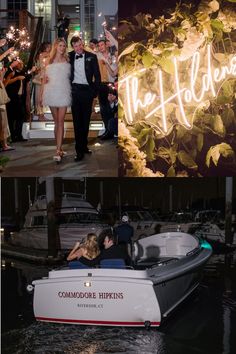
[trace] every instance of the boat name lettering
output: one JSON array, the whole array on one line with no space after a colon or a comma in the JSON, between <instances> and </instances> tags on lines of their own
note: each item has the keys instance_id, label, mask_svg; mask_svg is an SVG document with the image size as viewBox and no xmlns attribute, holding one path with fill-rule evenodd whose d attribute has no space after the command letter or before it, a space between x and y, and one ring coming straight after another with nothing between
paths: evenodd
<instances>
[{"instance_id":1,"label":"boat name lettering","mask_svg":"<svg viewBox=\"0 0 236 354\"><path fill-rule=\"evenodd\" d=\"M97 293L93 292L79 292L63 291L59 291L57 295L61 298L88 298L97 299L95 298L104 299L122 299L124 298L123 293L107 292L101 292Z\"/></svg>"},{"instance_id":2,"label":"boat name lettering","mask_svg":"<svg viewBox=\"0 0 236 354\"><path fill-rule=\"evenodd\" d=\"M99 308L97 309L103 308L103 304L86 304L82 303L84 304L77 304L78 307L87 308Z\"/></svg>"},{"instance_id":3,"label":"boat name lettering","mask_svg":"<svg viewBox=\"0 0 236 354\"><path fill-rule=\"evenodd\" d=\"M94 292L65 292L67 291L63 292L60 292L62 291L58 292L58 296L61 298L91 298L95 299L96 297L96 293Z\"/></svg>"},{"instance_id":4,"label":"boat name lettering","mask_svg":"<svg viewBox=\"0 0 236 354\"><path fill-rule=\"evenodd\" d=\"M103 293L99 292L99 299L123 299L123 293Z\"/></svg>"}]
</instances>

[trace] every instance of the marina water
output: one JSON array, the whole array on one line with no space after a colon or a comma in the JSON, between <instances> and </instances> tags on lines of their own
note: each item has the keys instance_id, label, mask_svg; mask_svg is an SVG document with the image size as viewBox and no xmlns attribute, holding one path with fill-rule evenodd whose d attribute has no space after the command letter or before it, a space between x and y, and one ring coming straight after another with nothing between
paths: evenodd
<instances>
[{"instance_id":1,"label":"marina water","mask_svg":"<svg viewBox=\"0 0 236 354\"><path fill-rule=\"evenodd\" d=\"M198 289L162 324L160 328L147 330L143 328L101 327L59 324L36 322L33 315L33 295L26 292L26 286L34 279L38 279L47 275L49 268L44 267L6 258L2 258L2 354L41 353L67 353L72 354L77 353L86 354L101 353L176 354L236 354L236 251L227 254L213 255L205 268L203 279Z\"/></svg>"}]
</instances>

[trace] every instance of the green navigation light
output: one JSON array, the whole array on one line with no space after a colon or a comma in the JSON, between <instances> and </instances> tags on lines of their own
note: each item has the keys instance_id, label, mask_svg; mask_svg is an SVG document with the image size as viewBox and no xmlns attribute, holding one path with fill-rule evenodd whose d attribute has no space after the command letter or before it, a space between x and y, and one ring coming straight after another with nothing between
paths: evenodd
<instances>
[{"instance_id":1,"label":"green navigation light","mask_svg":"<svg viewBox=\"0 0 236 354\"><path fill-rule=\"evenodd\" d=\"M201 238L200 242L201 248L203 248L207 249L212 250L212 246L205 240L202 240Z\"/></svg>"}]
</instances>

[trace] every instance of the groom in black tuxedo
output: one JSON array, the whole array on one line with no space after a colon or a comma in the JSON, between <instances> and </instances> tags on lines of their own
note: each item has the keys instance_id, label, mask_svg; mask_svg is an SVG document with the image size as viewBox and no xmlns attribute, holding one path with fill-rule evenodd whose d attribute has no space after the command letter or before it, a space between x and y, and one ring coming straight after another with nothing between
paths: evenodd
<instances>
[{"instance_id":1,"label":"groom in black tuxedo","mask_svg":"<svg viewBox=\"0 0 236 354\"><path fill-rule=\"evenodd\" d=\"M69 56L71 67L72 98L72 112L75 136L75 148L76 152L75 161L79 161L83 159L85 153L91 153L87 146L88 142L88 138L90 118L91 117L93 100L97 95L101 80L97 57L95 54L85 51L83 42L81 38L75 35L71 40L71 45L74 50L69 52Z\"/></svg>"}]
</instances>

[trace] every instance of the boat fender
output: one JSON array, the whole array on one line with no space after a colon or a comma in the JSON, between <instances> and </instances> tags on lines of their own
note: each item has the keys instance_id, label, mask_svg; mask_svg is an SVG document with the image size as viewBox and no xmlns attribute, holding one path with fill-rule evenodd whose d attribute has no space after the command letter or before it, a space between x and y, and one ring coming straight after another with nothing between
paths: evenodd
<instances>
[{"instance_id":1,"label":"boat fender","mask_svg":"<svg viewBox=\"0 0 236 354\"><path fill-rule=\"evenodd\" d=\"M27 285L26 289L29 293L33 292L34 288L34 286L30 284L28 285Z\"/></svg>"},{"instance_id":2,"label":"boat fender","mask_svg":"<svg viewBox=\"0 0 236 354\"><path fill-rule=\"evenodd\" d=\"M149 321L145 321L144 323L144 327L148 330L149 330L151 326L151 322Z\"/></svg>"}]
</instances>

